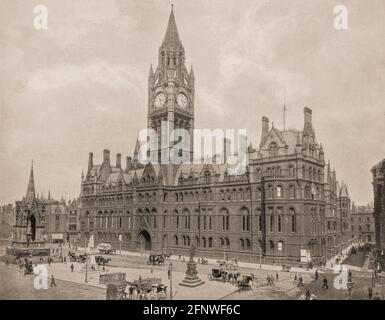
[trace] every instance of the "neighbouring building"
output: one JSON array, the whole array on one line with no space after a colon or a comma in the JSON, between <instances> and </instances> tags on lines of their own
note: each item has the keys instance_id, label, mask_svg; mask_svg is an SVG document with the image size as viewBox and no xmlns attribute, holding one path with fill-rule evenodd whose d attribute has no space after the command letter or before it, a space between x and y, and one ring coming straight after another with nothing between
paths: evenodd
<instances>
[{"instance_id":1,"label":"neighbouring building","mask_svg":"<svg viewBox=\"0 0 385 320\"><path fill-rule=\"evenodd\" d=\"M374 206L375 237L376 243L376 247L377 257L381 264L383 270L385 267L384 251L385 247L385 159L384 159L373 167L371 170L373 177Z\"/></svg>"},{"instance_id":2,"label":"neighbouring building","mask_svg":"<svg viewBox=\"0 0 385 320\"><path fill-rule=\"evenodd\" d=\"M66 237L66 241L70 243L75 243L79 241L80 239L80 213L79 200L75 199L72 200L72 201L68 203L67 210L67 220Z\"/></svg>"},{"instance_id":3,"label":"neighbouring building","mask_svg":"<svg viewBox=\"0 0 385 320\"><path fill-rule=\"evenodd\" d=\"M28 255L31 253L35 255L49 255L49 250L46 246L46 241L44 237L46 218L46 204L37 197L36 198L33 167L31 167L30 175L27 190L26 196L22 198L22 200L15 202L15 220L12 230L12 239L11 246L7 248L7 253L12 255L19 256Z\"/></svg>"},{"instance_id":4,"label":"neighbouring building","mask_svg":"<svg viewBox=\"0 0 385 320\"><path fill-rule=\"evenodd\" d=\"M30 176L26 195L21 201L16 201L15 206L12 228L13 234L12 238L15 246L20 242L20 246L24 245L28 248L32 246L43 247L47 242L56 243L61 243L69 241L75 242L79 240L80 226L78 200L68 201L68 204L62 197L61 201L52 199L49 191L46 199L41 193L39 198L35 192L35 185L33 168L31 168Z\"/></svg>"},{"instance_id":5,"label":"neighbouring building","mask_svg":"<svg viewBox=\"0 0 385 320\"><path fill-rule=\"evenodd\" d=\"M255 149L251 144L247 148L247 169L238 175L233 173L228 162L216 163L215 158L200 164L176 164L164 162L164 148L177 153L184 159L195 159L192 148L174 150L177 146L163 146L160 141L157 151L158 162L144 165L137 160L140 146L138 141L132 156L127 156L125 168L121 162L121 154L117 154L115 164L111 164L109 150L104 150L102 164L94 164L93 153L89 154L87 173L81 179L81 241L85 241L93 234L96 243L107 242L117 247L122 235L122 248L135 251L171 251L175 254L187 254L191 245L196 246L198 255L213 257L231 257L247 261L271 260L288 261L299 261L303 252L314 260L329 256L346 246L351 240L351 224L350 200L346 184L337 182L336 171L326 162L322 145L317 141L312 121L312 109L304 108L304 128L281 130L271 125L267 117L262 118L262 131L259 147ZM166 34L158 53L158 65L154 72L151 66L148 78L148 98L147 127L154 129L161 137L174 129L186 129L189 133L194 131L194 111L195 77L192 69L188 72L185 65L185 51L179 36L173 11L169 18ZM190 146L194 145L191 137ZM165 122L168 128L161 125Z\"/></svg>"},{"instance_id":6,"label":"neighbouring building","mask_svg":"<svg viewBox=\"0 0 385 320\"><path fill-rule=\"evenodd\" d=\"M351 229L352 237L356 241L363 243L375 243L375 233L374 214L373 216L374 211L373 206L369 204L365 206L361 205L356 206L353 202L351 212Z\"/></svg>"}]
</instances>

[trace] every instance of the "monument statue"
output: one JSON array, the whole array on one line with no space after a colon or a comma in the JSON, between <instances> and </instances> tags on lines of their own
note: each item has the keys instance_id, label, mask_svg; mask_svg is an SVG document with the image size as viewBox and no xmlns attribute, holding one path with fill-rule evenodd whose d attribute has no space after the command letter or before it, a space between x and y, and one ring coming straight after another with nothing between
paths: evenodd
<instances>
[{"instance_id":1,"label":"monument statue","mask_svg":"<svg viewBox=\"0 0 385 320\"><path fill-rule=\"evenodd\" d=\"M193 244L190 248L190 256L189 261L195 261L193 260L195 253L195 248Z\"/></svg>"},{"instance_id":2,"label":"monument statue","mask_svg":"<svg viewBox=\"0 0 385 320\"><path fill-rule=\"evenodd\" d=\"M94 235L91 235L89 239L88 246L89 251L94 248Z\"/></svg>"},{"instance_id":3,"label":"monument statue","mask_svg":"<svg viewBox=\"0 0 385 320\"><path fill-rule=\"evenodd\" d=\"M198 276L198 272L196 266L196 262L194 261L195 247L192 245L190 248L190 257L188 262L187 263L187 269L185 273L186 275L185 277L180 284L181 286L192 287L196 287L203 284L204 283Z\"/></svg>"}]
</instances>

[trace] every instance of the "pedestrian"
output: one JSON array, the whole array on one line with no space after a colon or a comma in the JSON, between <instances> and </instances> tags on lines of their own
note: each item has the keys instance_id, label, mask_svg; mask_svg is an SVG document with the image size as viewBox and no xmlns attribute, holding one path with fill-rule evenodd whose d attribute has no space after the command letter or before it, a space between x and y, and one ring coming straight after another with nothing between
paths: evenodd
<instances>
[{"instance_id":1,"label":"pedestrian","mask_svg":"<svg viewBox=\"0 0 385 320\"><path fill-rule=\"evenodd\" d=\"M305 294L305 300L310 300L311 295L309 290L307 290Z\"/></svg>"},{"instance_id":2,"label":"pedestrian","mask_svg":"<svg viewBox=\"0 0 385 320\"><path fill-rule=\"evenodd\" d=\"M373 296L373 291L372 287L368 287L368 299L371 300Z\"/></svg>"},{"instance_id":3,"label":"pedestrian","mask_svg":"<svg viewBox=\"0 0 385 320\"><path fill-rule=\"evenodd\" d=\"M75 271L74 270L74 265L72 263L70 267L71 268L71 272Z\"/></svg>"},{"instance_id":4,"label":"pedestrian","mask_svg":"<svg viewBox=\"0 0 385 320\"><path fill-rule=\"evenodd\" d=\"M378 292L376 292L376 294L374 298L372 299L375 300L381 300Z\"/></svg>"},{"instance_id":5,"label":"pedestrian","mask_svg":"<svg viewBox=\"0 0 385 320\"><path fill-rule=\"evenodd\" d=\"M328 282L326 276L324 276L323 281L322 289L328 289Z\"/></svg>"},{"instance_id":6,"label":"pedestrian","mask_svg":"<svg viewBox=\"0 0 385 320\"><path fill-rule=\"evenodd\" d=\"M127 295L129 292L130 285L128 284L127 284L124 290L124 299L128 300L127 299Z\"/></svg>"},{"instance_id":7,"label":"pedestrian","mask_svg":"<svg viewBox=\"0 0 385 320\"><path fill-rule=\"evenodd\" d=\"M303 287L304 286L303 281L302 275L299 275L298 282L298 287Z\"/></svg>"},{"instance_id":8,"label":"pedestrian","mask_svg":"<svg viewBox=\"0 0 385 320\"><path fill-rule=\"evenodd\" d=\"M316 269L315 274L315 280L318 280L319 274L318 273L318 269Z\"/></svg>"},{"instance_id":9,"label":"pedestrian","mask_svg":"<svg viewBox=\"0 0 385 320\"><path fill-rule=\"evenodd\" d=\"M294 279L294 283L296 283L298 278L297 279L297 274L295 273Z\"/></svg>"},{"instance_id":10,"label":"pedestrian","mask_svg":"<svg viewBox=\"0 0 385 320\"><path fill-rule=\"evenodd\" d=\"M277 271L276 273L276 281L280 280L279 279L279 276Z\"/></svg>"},{"instance_id":11,"label":"pedestrian","mask_svg":"<svg viewBox=\"0 0 385 320\"><path fill-rule=\"evenodd\" d=\"M50 287L55 286L56 287L57 286L53 275L51 275L51 280Z\"/></svg>"},{"instance_id":12,"label":"pedestrian","mask_svg":"<svg viewBox=\"0 0 385 320\"><path fill-rule=\"evenodd\" d=\"M129 299L132 300L133 299L133 295L134 289L131 285L129 288Z\"/></svg>"},{"instance_id":13,"label":"pedestrian","mask_svg":"<svg viewBox=\"0 0 385 320\"><path fill-rule=\"evenodd\" d=\"M51 266L51 258L49 256L48 261L49 266Z\"/></svg>"}]
</instances>

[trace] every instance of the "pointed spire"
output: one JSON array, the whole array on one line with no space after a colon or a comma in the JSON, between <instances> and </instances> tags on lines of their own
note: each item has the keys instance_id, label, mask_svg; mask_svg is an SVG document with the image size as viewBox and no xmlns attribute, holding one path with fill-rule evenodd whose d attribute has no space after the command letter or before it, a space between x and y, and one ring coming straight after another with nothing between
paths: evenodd
<instances>
[{"instance_id":1,"label":"pointed spire","mask_svg":"<svg viewBox=\"0 0 385 320\"><path fill-rule=\"evenodd\" d=\"M133 160L136 161L138 160L138 157L140 149L139 137L137 134L137 136L134 152L133 156Z\"/></svg>"},{"instance_id":2,"label":"pointed spire","mask_svg":"<svg viewBox=\"0 0 385 320\"><path fill-rule=\"evenodd\" d=\"M341 187L340 197L344 197L349 198L349 196L346 183L343 183L343 185Z\"/></svg>"},{"instance_id":3,"label":"pointed spire","mask_svg":"<svg viewBox=\"0 0 385 320\"><path fill-rule=\"evenodd\" d=\"M192 78L193 80L194 76L193 65L191 65L190 74L190 78Z\"/></svg>"},{"instance_id":4,"label":"pointed spire","mask_svg":"<svg viewBox=\"0 0 385 320\"><path fill-rule=\"evenodd\" d=\"M48 195L48 200L51 200L51 197L50 190L49 188Z\"/></svg>"},{"instance_id":5,"label":"pointed spire","mask_svg":"<svg viewBox=\"0 0 385 320\"><path fill-rule=\"evenodd\" d=\"M32 159L29 181L27 189L26 200L28 204L32 203L35 199L35 187L34 180L33 165L33 161Z\"/></svg>"},{"instance_id":6,"label":"pointed spire","mask_svg":"<svg viewBox=\"0 0 385 320\"><path fill-rule=\"evenodd\" d=\"M163 43L164 46L169 47L173 47L175 48L181 45L181 41L180 41L178 32L175 20L173 9L173 4L172 7L170 15L166 32L165 37Z\"/></svg>"},{"instance_id":7,"label":"pointed spire","mask_svg":"<svg viewBox=\"0 0 385 320\"><path fill-rule=\"evenodd\" d=\"M149 78L152 78L154 75L153 68L152 64L151 64L149 72Z\"/></svg>"},{"instance_id":8,"label":"pointed spire","mask_svg":"<svg viewBox=\"0 0 385 320\"><path fill-rule=\"evenodd\" d=\"M325 160L324 155L323 147L321 143L320 145L319 154L319 158L322 162L323 161Z\"/></svg>"}]
</instances>

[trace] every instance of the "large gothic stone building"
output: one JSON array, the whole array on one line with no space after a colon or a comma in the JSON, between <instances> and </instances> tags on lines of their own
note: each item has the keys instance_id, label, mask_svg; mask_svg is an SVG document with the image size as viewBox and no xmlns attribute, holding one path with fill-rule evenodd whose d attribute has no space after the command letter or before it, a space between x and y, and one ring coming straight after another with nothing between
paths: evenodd
<instances>
[{"instance_id":1,"label":"large gothic stone building","mask_svg":"<svg viewBox=\"0 0 385 320\"><path fill-rule=\"evenodd\" d=\"M229 174L227 163L175 164L162 162L142 164L138 159L140 145L138 141L132 157L126 157L126 166L122 167L121 154L116 154L116 164L111 164L109 150L103 150L103 163L96 165L93 161L93 153L89 154L88 169L81 182L81 242L94 235L96 243L107 242L118 247L120 234L122 249L137 251L147 250L177 254L187 253L190 246L194 245L199 255L209 257L230 257L248 261L271 260L298 261L305 249L313 260L333 254L351 239L350 212L350 200L346 184L339 184L330 163L326 163L322 145L317 142L312 122L312 110L304 108L304 126L302 130L280 130L270 125L267 117L262 117L262 132L258 150L248 146L246 171L237 175ZM148 126L162 136L162 121L166 121L170 130L182 127L192 134L194 128L194 96L195 86L193 70L187 71L185 64L185 50L179 37L173 11L171 11L165 37L159 49L158 65L155 71L151 67L148 79ZM180 151L188 158L193 159L194 155L191 149ZM162 147L159 143L158 160L162 157ZM194 145L191 136L190 146Z\"/></svg>"}]
</instances>

